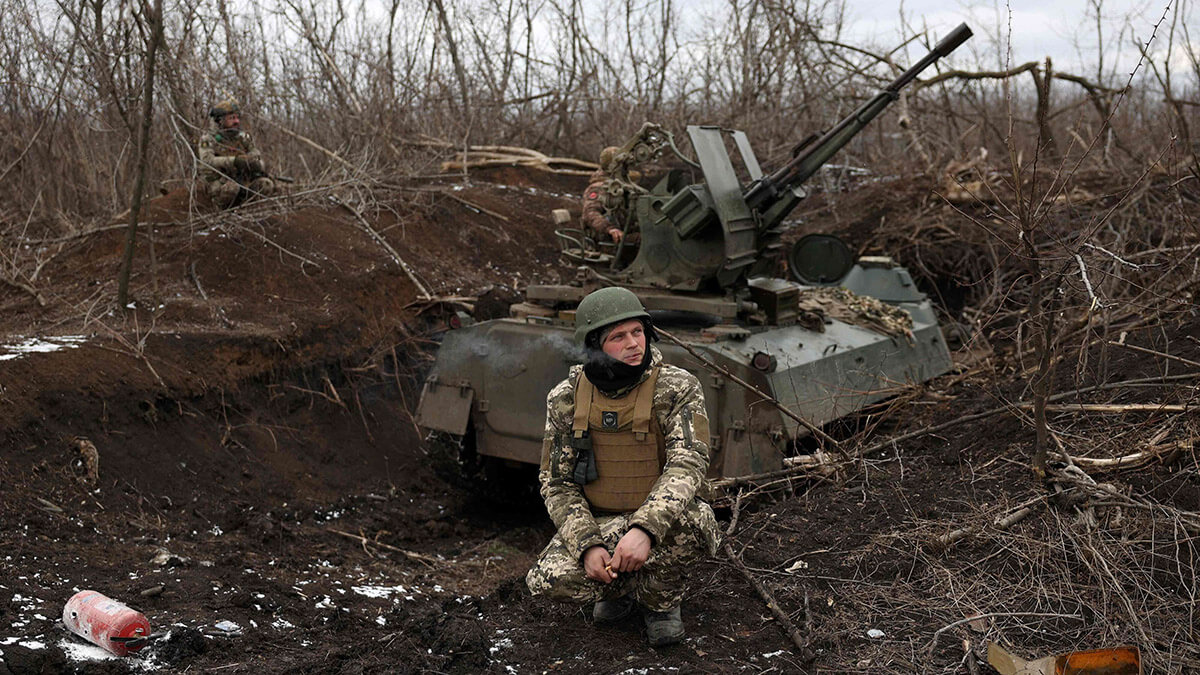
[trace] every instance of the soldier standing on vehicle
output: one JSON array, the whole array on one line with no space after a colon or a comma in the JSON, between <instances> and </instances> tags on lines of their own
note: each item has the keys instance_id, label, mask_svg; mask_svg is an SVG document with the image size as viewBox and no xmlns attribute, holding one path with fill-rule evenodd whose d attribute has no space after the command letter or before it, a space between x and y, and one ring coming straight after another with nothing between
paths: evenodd
<instances>
[{"instance_id":1,"label":"soldier standing on vehicle","mask_svg":"<svg viewBox=\"0 0 1200 675\"><path fill-rule=\"evenodd\" d=\"M275 183L271 179L266 165L255 146L250 134L240 128L240 110L236 101L228 99L215 105L209 113L217 128L201 137L198 150L202 186L211 201L220 208L234 207L250 198L270 196L276 192Z\"/></svg>"},{"instance_id":2,"label":"soldier standing on vehicle","mask_svg":"<svg viewBox=\"0 0 1200 675\"><path fill-rule=\"evenodd\" d=\"M614 286L590 293L577 307L575 339L586 347L588 362L571 368L567 378L550 392L539 477L542 497L558 531L525 578L532 594L580 604L595 602L593 617L596 623L611 623L630 615L640 605L651 646L679 643L685 633L679 605L685 588L685 565L716 552L720 536L711 506L697 497L709 465L709 425L699 380L683 369L663 363L661 352L649 342L657 339L649 315L632 291Z\"/></svg>"}]
</instances>

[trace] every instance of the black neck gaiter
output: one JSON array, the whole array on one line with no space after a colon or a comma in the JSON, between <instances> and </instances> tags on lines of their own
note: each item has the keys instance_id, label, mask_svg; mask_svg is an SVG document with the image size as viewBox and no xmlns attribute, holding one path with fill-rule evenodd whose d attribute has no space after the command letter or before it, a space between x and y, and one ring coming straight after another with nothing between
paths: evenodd
<instances>
[{"instance_id":1,"label":"black neck gaiter","mask_svg":"<svg viewBox=\"0 0 1200 675\"><path fill-rule=\"evenodd\" d=\"M592 348L587 349L588 359L582 367L585 375L591 383L607 395L613 395L637 383L648 367L651 360L651 348L647 345L641 363L637 365L629 365L619 360L613 358L601 350Z\"/></svg>"}]
</instances>

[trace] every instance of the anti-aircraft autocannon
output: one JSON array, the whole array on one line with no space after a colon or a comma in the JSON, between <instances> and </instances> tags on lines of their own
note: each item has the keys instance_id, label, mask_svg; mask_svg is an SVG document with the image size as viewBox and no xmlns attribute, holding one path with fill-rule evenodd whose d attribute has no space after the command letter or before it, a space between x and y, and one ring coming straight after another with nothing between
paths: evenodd
<instances>
[{"instance_id":1,"label":"anti-aircraft autocannon","mask_svg":"<svg viewBox=\"0 0 1200 675\"><path fill-rule=\"evenodd\" d=\"M972 35L964 23L937 44L931 52L829 130L798 144L788 162L770 174L764 174L744 132L709 126L688 126L695 161L680 153L670 133L649 123L618 152L610 170L609 197L628 199L627 231L635 227L641 239L634 257L622 267L625 251L597 252L582 235L563 235L565 257L579 266L574 280L565 284L528 286L525 301L510 308L513 316L447 332L418 407L418 423L458 451L470 465L538 464L544 423L544 396L583 356L570 338L576 304L595 288L619 284L635 292L660 325L667 325L698 353L766 393L813 424L822 425L889 396L901 385L923 381L947 372L952 364L933 309L905 269L886 257L855 258L838 239L818 234L803 238L787 256L796 281L768 277L782 254L783 222L806 195L803 184L898 97L901 89ZM710 476L736 476L779 468L808 430L748 390L727 385L679 346L661 343L665 359L698 375L704 387L714 454ZM689 184L682 169L671 170L648 191L630 180L629 169L668 149L703 175L703 181ZM740 161L744 182L731 157L731 147Z\"/></svg>"},{"instance_id":2,"label":"anti-aircraft autocannon","mask_svg":"<svg viewBox=\"0 0 1200 675\"><path fill-rule=\"evenodd\" d=\"M636 144L621 149L619 169L626 170L633 162L646 160L651 150L673 149L680 158L701 170L704 182L683 185L681 173L669 173L653 190L633 197L632 219L642 239L637 257L617 279L623 282L688 291L727 289L767 269L768 262L778 253L781 224L807 194L802 185L897 98L901 90L941 57L948 55L972 35L968 26L962 23L919 61L826 132L812 135L793 150L793 159L769 175L762 172L745 132L710 126L690 126L686 129L698 160L693 162L678 152L669 133L649 124L635 136ZM746 186L740 181L725 140L730 139L752 181ZM618 174L616 181L627 186L629 181Z\"/></svg>"}]
</instances>

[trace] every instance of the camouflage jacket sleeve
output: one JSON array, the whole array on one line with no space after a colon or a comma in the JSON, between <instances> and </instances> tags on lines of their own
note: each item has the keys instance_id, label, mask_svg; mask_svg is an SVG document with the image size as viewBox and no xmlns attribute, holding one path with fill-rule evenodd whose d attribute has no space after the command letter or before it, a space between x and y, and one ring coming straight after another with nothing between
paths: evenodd
<instances>
[{"instance_id":1,"label":"camouflage jacket sleeve","mask_svg":"<svg viewBox=\"0 0 1200 675\"><path fill-rule=\"evenodd\" d=\"M597 235L607 235L608 230L612 227L605 215L604 199L605 191L605 181L608 177L601 170L593 174L585 191L582 202L581 219L585 228Z\"/></svg>"},{"instance_id":2,"label":"camouflage jacket sleeve","mask_svg":"<svg viewBox=\"0 0 1200 675\"><path fill-rule=\"evenodd\" d=\"M203 168L209 168L226 173L232 172L234 168L234 156L230 155L222 156L216 154L215 149L217 141L213 133L205 133L201 138L198 144L198 150L199 160Z\"/></svg>"},{"instance_id":3,"label":"camouflage jacket sleeve","mask_svg":"<svg viewBox=\"0 0 1200 675\"><path fill-rule=\"evenodd\" d=\"M660 372L655 394L655 407L664 437L666 459L663 472L643 504L631 517L630 524L645 530L657 541L661 539L696 495L705 478L709 464L709 427L701 384L695 376L680 368L667 365Z\"/></svg>"},{"instance_id":4,"label":"camouflage jacket sleeve","mask_svg":"<svg viewBox=\"0 0 1200 675\"><path fill-rule=\"evenodd\" d=\"M568 377L551 391L547 399L547 415L539 475L540 490L548 512L567 548L578 559L592 545L604 545L598 526L591 512L581 486L573 482L576 451L570 443L574 404L574 383L580 375L577 366Z\"/></svg>"}]
</instances>

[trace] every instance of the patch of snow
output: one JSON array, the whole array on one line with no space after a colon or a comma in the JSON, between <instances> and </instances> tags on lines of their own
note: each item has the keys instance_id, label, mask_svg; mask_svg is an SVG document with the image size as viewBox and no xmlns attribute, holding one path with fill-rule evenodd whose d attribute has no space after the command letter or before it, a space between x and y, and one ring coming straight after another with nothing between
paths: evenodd
<instances>
[{"instance_id":1,"label":"patch of snow","mask_svg":"<svg viewBox=\"0 0 1200 675\"><path fill-rule=\"evenodd\" d=\"M76 348L88 340L85 336L57 336L44 338L28 338L13 344L0 345L0 350L9 353L0 353L0 361L15 359L30 353L49 353L65 349Z\"/></svg>"},{"instance_id":2,"label":"patch of snow","mask_svg":"<svg viewBox=\"0 0 1200 675\"><path fill-rule=\"evenodd\" d=\"M514 644L512 640L507 638L505 638L495 642L489 649L489 653L493 655L503 649L511 648Z\"/></svg>"},{"instance_id":3,"label":"patch of snow","mask_svg":"<svg viewBox=\"0 0 1200 675\"><path fill-rule=\"evenodd\" d=\"M241 629L240 625L234 622L227 620L223 620L213 625L216 629L227 632L233 632Z\"/></svg>"},{"instance_id":4,"label":"patch of snow","mask_svg":"<svg viewBox=\"0 0 1200 675\"><path fill-rule=\"evenodd\" d=\"M378 615L375 620L376 623L381 626L385 626L386 624L386 619L387 618L382 615Z\"/></svg>"},{"instance_id":5,"label":"patch of snow","mask_svg":"<svg viewBox=\"0 0 1200 675\"><path fill-rule=\"evenodd\" d=\"M77 640L65 638L58 643L58 645L69 659L75 661L99 661L112 660L120 658L95 645Z\"/></svg>"},{"instance_id":6,"label":"patch of snow","mask_svg":"<svg viewBox=\"0 0 1200 675\"><path fill-rule=\"evenodd\" d=\"M762 654L762 658L773 658L787 653L787 650L781 650Z\"/></svg>"},{"instance_id":7,"label":"patch of snow","mask_svg":"<svg viewBox=\"0 0 1200 675\"><path fill-rule=\"evenodd\" d=\"M384 598L388 597L394 593L405 594L410 592L401 585L395 586L353 586L352 589L357 594L373 598Z\"/></svg>"},{"instance_id":8,"label":"patch of snow","mask_svg":"<svg viewBox=\"0 0 1200 675\"><path fill-rule=\"evenodd\" d=\"M296 627L292 623L282 618L277 618L271 625L275 628L279 630L283 630Z\"/></svg>"},{"instance_id":9,"label":"patch of snow","mask_svg":"<svg viewBox=\"0 0 1200 675\"><path fill-rule=\"evenodd\" d=\"M868 630L866 634L868 638L877 639L885 637L885 632L881 630L872 628Z\"/></svg>"}]
</instances>

